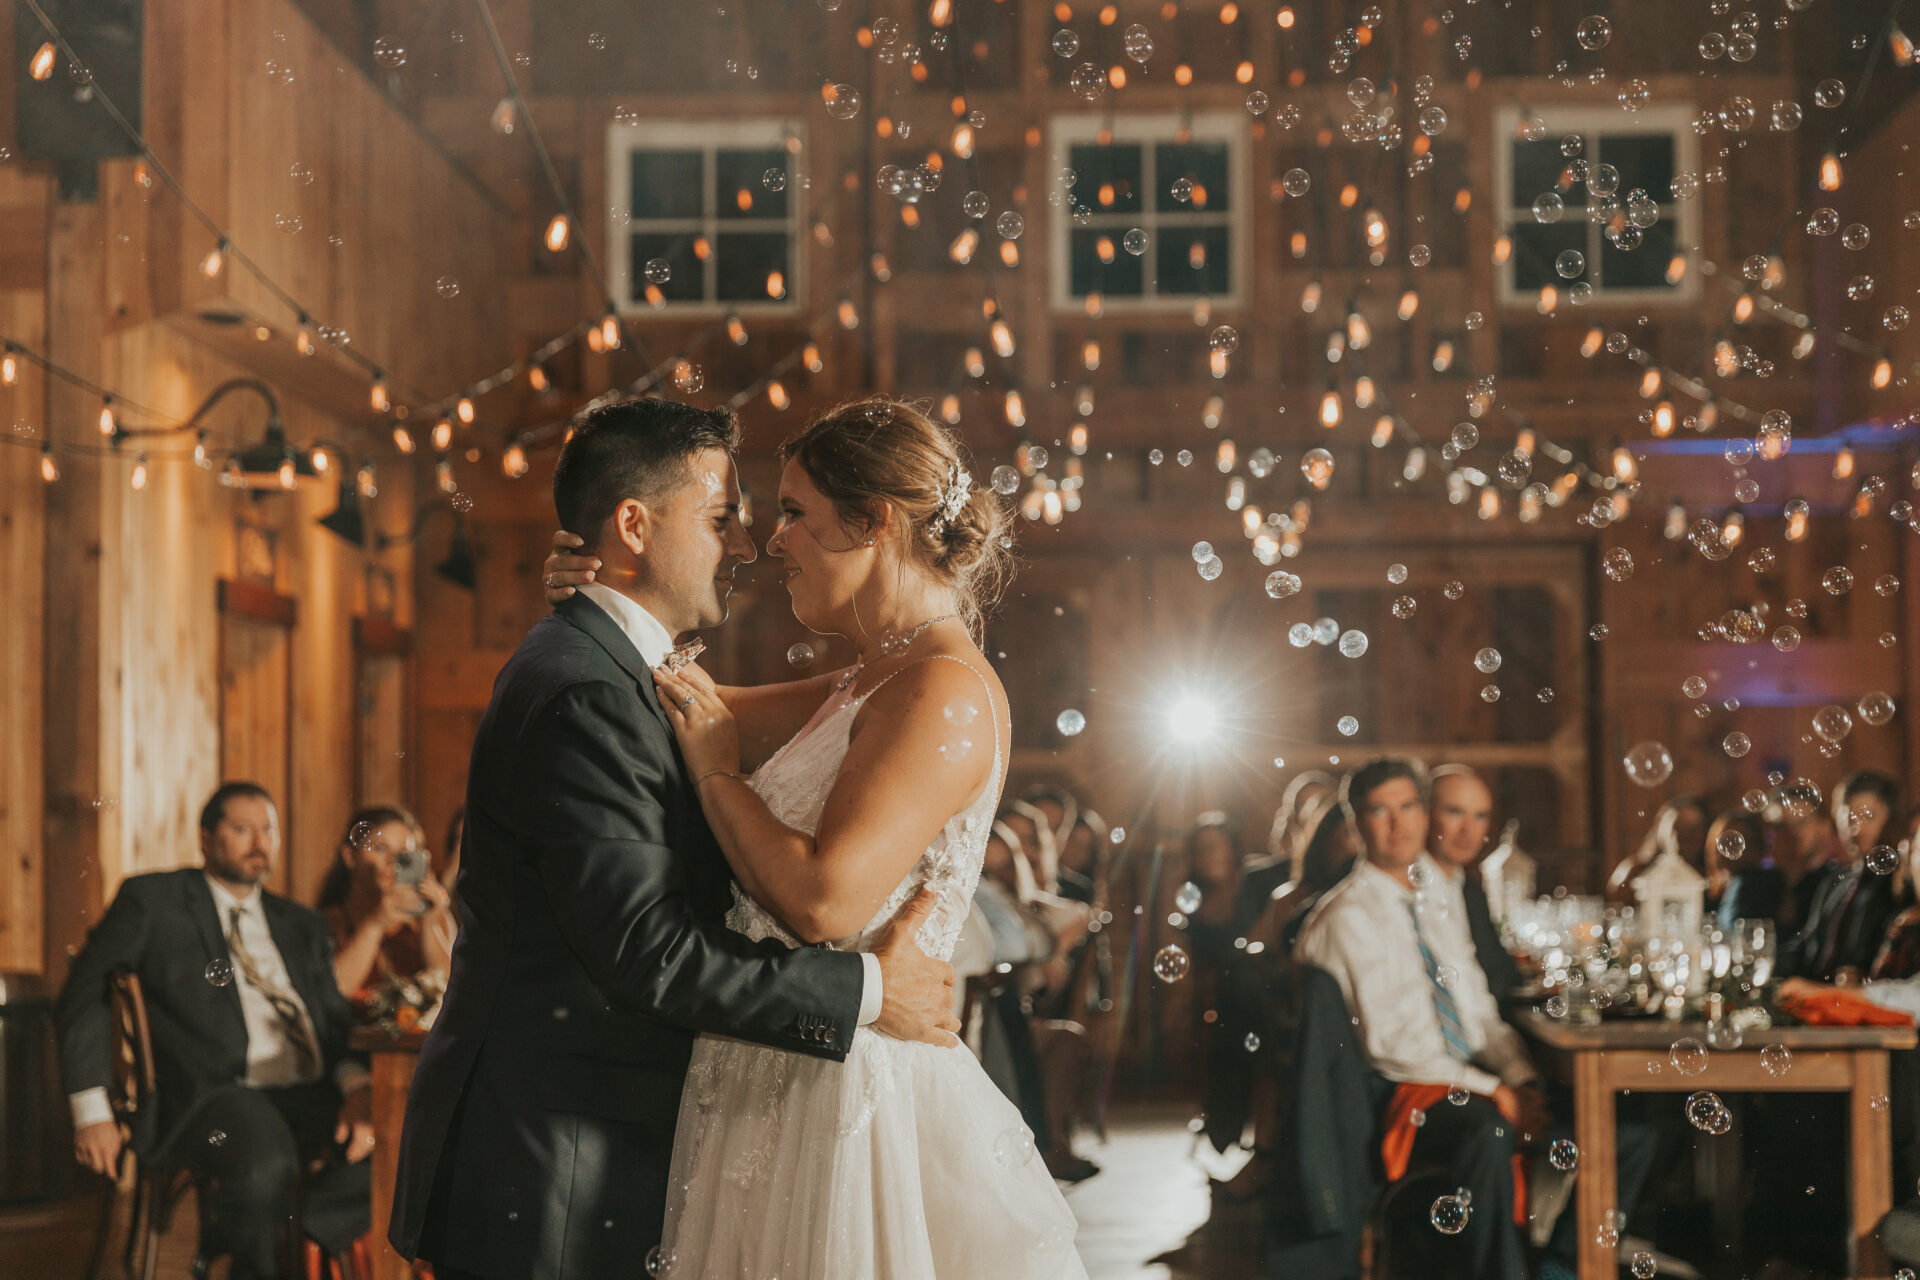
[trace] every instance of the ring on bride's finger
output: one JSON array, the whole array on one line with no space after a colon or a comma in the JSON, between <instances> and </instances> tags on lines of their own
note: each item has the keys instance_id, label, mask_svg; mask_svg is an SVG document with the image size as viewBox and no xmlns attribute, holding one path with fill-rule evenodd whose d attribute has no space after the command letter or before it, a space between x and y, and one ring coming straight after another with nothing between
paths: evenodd
<instances>
[{"instance_id":1,"label":"ring on bride's finger","mask_svg":"<svg viewBox=\"0 0 1920 1280\"><path fill-rule=\"evenodd\" d=\"M683 711L690 708L696 700L694 694L689 694L679 704Z\"/></svg>"}]
</instances>

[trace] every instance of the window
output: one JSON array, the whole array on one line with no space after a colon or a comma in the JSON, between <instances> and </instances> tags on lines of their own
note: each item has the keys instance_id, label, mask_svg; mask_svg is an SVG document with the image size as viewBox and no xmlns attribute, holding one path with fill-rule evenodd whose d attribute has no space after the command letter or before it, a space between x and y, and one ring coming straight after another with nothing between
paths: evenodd
<instances>
[{"instance_id":1,"label":"window","mask_svg":"<svg viewBox=\"0 0 1920 1280\"><path fill-rule=\"evenodd\" d=\"M799 137L796 125L778 121L704 124L616 123L608 131L609 290L625 310L793 311L805 295L800 254L798 178L788 140ZM665 280L649 280L647 266L658 261L667 264Z\"/></svg>"},{"instance_id":2,"label":"window","mask_svg":"<svg viewBox=\"0 0 1920 1280\"><path fill-rule=\"evenodd\" d=\"M1248 176L1245 120L1237 115L1060 117L1052 125L1051 170L1073 170L1072 204L1087 211L1082 218L1053 217L1053 297L1056 307L1078 309L1088 293L1099 292L1105 305L1142 308L1158 304L1184 306L1203 296L1230 306L1241 301Z\"/></svg>"},{"instance_id":3,"label":"window","mask_svg":"<svg viewBox=\"0 0 1920 1280\"><path fill-rule=\"evenodd\" d=\"M1537 142L1521 135L1522 116L1514 110L1500 112L1495 125L1504 161L1498 168L1499 192L1511 249L1501 274L1503 301L1514 304L1535 302L1545 285L1563 289L1581 281L1591 285L1595 302L1688 301L1696 296L1699 281L1692 256L1699 243L1699 200L1677 200L1673 188L1675 175L1697 168L1697 149L1687 109L1654 107L1630 114L1619 111L1549 111L1540 116L1549 126ZM1608 235L1609 225L1625 226L1629 195L1643 191L1658 211L1658 221L1640 230L1641 242L1624 248ZM1605 165L1618 172L1617 184L1604 211L1597 208L1610 198L1589 191L1587 182L1575 179L1581 161L1590 175ZM1536 200L1556 194L1564 207L1556 221L1543 222L1536 215Z\"/></svg>"}]
</instances>

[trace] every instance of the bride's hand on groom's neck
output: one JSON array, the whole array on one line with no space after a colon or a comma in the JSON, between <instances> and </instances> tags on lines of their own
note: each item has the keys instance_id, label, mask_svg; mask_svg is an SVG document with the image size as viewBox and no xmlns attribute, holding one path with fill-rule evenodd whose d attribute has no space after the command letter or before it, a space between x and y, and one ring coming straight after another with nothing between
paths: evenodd
<instances>
[{"instance_id":1,"label":"bride's hand on groom's neck","mask_svg":"<svg viewBox=\"0 0 1920 1280\"><path fill-rule=\"evenodd\" d=\"M937 893L923 888L895 920L873 950L881 968L883 1005L874 1029L895 1038L949 1047L957 1045L960 1023L954 1012L954 970L950 964L930 958L921 951L917 941L920 930L938 899Z\"/></svg>"},{"instance_id":2,"label":"bride's hand on groom's neck","mask_svg":"<svg viewBox=\"0 0 1920 1280\"><path fill-rule=\"evenodd\" d=\"M596 581L596 571L602 567L602 560L580 550L586 544L580 536L561 529L554 534L551 545L552 550L543 567L543 583L547 602L556 605L575 594L576 587Z\"/></svg>"}]
</instances>

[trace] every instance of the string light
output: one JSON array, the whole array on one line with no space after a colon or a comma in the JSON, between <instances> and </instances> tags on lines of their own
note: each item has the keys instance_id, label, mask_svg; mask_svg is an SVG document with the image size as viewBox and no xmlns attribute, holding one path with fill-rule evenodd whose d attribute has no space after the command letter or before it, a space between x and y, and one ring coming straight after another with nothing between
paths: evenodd
<instances>
[{"instance_id":1,"label":"string light","mask_svg":"<svg viewBox=\"0 0 1920 1280\"><path fill-rule=\"evenodd\" d=\"M790 406L791 400L782 382L776 378L768 382L766 392L769 403L775 410L784 410Z\"/></svg>"},{"instance_id":2,"label":"string light","mask_svg":"<svg viewBox=\"0 0 1920 1280\"><path fill-rule=\"evenodd\" d=\"M435 423L431 430L430 437L432 446L437 452L446 453L451 446L453 435L452 423L444 417Z\"/></svg>"},{"instance_id":3,"label":"string light","mask_svg":"<svg viewBox=\"0 0 1920 1280\"><path fill-rule=\"evenodd\" d=\"M509 479L520 479L528 473L529 465L525 452L518 440L513 440L503 453L501 462L503 474Z\"/></svg>"},{"instance_id":4,"label":"string light","mask_svg":"<svg viewBox=\"0 0 1920 1280\"><path fill-rule=\"evenodd\" d=\"M1023 400L1018 390L1009 388L1006 392L1004 399L1004 412L1006 420L1012 427L1019 428L1026 426L1026 419Z\"/></svg>"},{"instance_id":5,"label":"string light","mask_svg":"<svg viewBox=\"0 0 1920 1280\"><path fill-rule=\"evenodd\" d=\"M622 344L619 321L614 312L610 311L603 316L598 331L602 342L606 349L611 350L619 349Z\"/></svg>"},{"instance_id":6,"label":"string light","mask_svg":"<svg viewBox=\"0 0 1920 1280\"><path fill-rule=\"evenodd\" d=\"M101 435L111 438L117 434L119 428L116 417L113 411L113 398L110 394L103 397L102 406L98 416L98 428Z\"/></svg>"},{"instance_id":7,"label":"string light","mask_svg":"<svg viewBox=\"0 0 1920 1280\"><path fill-rule=\"evenodd\" d=\"M1336 389L1329 388L1321 399L1319 410L1319 421L1324 428L1331 429L1338 427L1342 419L1342 405L1340 395Z\"/></svg>"},{"instance_id":8,"label":"string light","mask_svg":"<svg viewBox=\"0 0 1920 1280\"><path fill-rule=\"evenodd\" d=\"M284 491L290 491L294 489L297 483L297 469L294 457L290 451L283 457L276 473L276 480L280 488Z\"/></svg>"},{"instance_id":9,"label":"string light","mask_svg":"<svg viewBox=\"0 0 1920 1280\"><path fill-rule=\"evenodd\" d=\"M130 476L130 486L135 491L143 491L148 487L149 473L147 454L143 453L138 456Z\"/></svg>"},{"instance_id":10,"label":"string light","mask_svg":"<svg viewBox=\"0 0 1920 1280\"><path fill-rule=\"evenodd\" d=\"M1652 429L1654 437L1663 439L1671 436L1675 421L1675 411L1671 402L1662 399L1653 412Z\"/></svg>"},{"instance_id":11,"label":"string light","mask_svg":"<svg viewBox=\"0 0 1920 1280\"><path fill-rule=\"evenodd\" d=\"M1737 506L1729 510L1721 527L1721 539L1730 547L1737 547L1742 541L1744 536L1745 520L1742 510Z\"/></svg>"},{"instance_id":12,"label":"string light","mask_svg":"<svg viewBox=\"0 0 1920 1280\"><path fill-rule=\"evenodd\" d=\"M371 383L369 393L369 403L372 410L378 413L387 413L391 408L384 373L376 369Z\"/></svg>"},{"instance_id":13,"label":"string light","mask_svg":"<svg viewBox=\"0 0 1920 1280\"><path fill-rule=\"evenodd\" d=\"M544 233L544 243L549 252L558 253L566 249L570 241L570 221L564 213L554 214Z\"/></svg>"},{"instance_id":14,"label":"string light","mask_svg":"<svg viewBox=\"0 0 1920 1280\"><path fill-rule=\"evenodd\" d=\"M1403 293L1398 305L1397 314L1402 321L1410 321L1418 311L1420 300L1417 292L1410 289Z\"/></svg>"},{"instance_id":15,"label":"string light","mask_svg":"<svg viewBox=\"0 0 1920 1280\"><path fill-rule=\"evenodd\" d=\"M57 51L53 41L46 41L39 46L30 61L29 70L31 78L37 82L44 82L50 78L55 65Z\"/></svg>"},{"instance_id":16,"label":"string light","mask_svg":"<svg viewBox=\"0 0 1920 1280\"><path fill-rule=\"evenodd\" d=\"M370 500L378 496L377 479L374 464L369 460L359 468L356 477L356 487L360 497Z\"/></svg>"},{"instance_id":17,"label":"string light","mask_svg":"<svg viewBox=\"0 0 1920 1280\"><path fill-rule=\"evenodd\" d=\"M1312 280L1303 289L1300 302L1301 311L1306 314L1313 314L1317 311L1323 296L1323 288L1319 280Z\"/></svg>"},{"instance_id":18,"label":"string light","mask_svg":"<svg viewBox=\"0 0 1920 1280\"><path fill-rule=\"evenodd\" d=\"M1818 186L1820 190L1828 192L1838 191L1843 184L1844 177L1842 164L1837 151L1830 149L1824 155L1819 166Z\"/></svg>"},{"instance_id":19,"label":"string light","mask_svg":"<svg viewBox=\"0 0 1920 1280\"><path fill-rule=\"evenodd\" d=\"M1784 535L1789 542L1800 542L1807 535L1810 506L1804 498L1796 498L1789 501L1785 507L1787 523Z\"/></svg>"},{"instance_id":20,"label":"string light","mask_svg":"<svg viewBox=\"0 0 1920 1280\"><path fill-rule=\"evenodd\" d=\"M316 350L308 316L303 312L299 315L295 344L296 353L304 357L310 357L315 354Z\"/></svg>"},{"instance_id":21,"label":"string light","mask_svg":"<svg viewBox=\"0 0 1920 1280\"><path fill-rule=\"evenodd\" d=\"M1876 362L1872 374L1872 386L1876 389L1884 389L1889 386L1892 380L1892 365L1890 359L1882 355Z\"/></svg>"},{"instance_id":22,"label":"string light","mask_svg":"<svg viewBox=\"0 0 1920 1280\"><path fill-rule=\"evenodd\" d=\"M456 416L463 425L471 425L476 419L476 408L472 398L462 395L456 403Z\"/></svg>"},{"instance_id":23,"label":"string light","mask_svg":"<svg viewBox=\"0 0 1920 1280\"><path fill-rule=\"evenodd\" d=\"M42 447L42 455L40 461L40 472L43 482L47 484L55 483L60 477L60 470L52 452L51 442L45 442Z\"/></svg>"},{"instance_id":24,"label":"string light","mask_svg":"<svg viewBox=\"0 0 1920 1280\"><path fill-rule=\"evenodd\" d=\"M192 455L192 462L198 468L205 470L211 468L211 460L207 447L207 433L203 430L197 433Z\"/></svg>"},{"instance_id":25,"label":"string light","mask_svg":"<svg viewBox=\"0 0 1920 1280\"><path fill-rule=\"evenodd\" d=\"M1832 474L1833 479L1845 480L1853 476L1855 468L1855 456L1852 448L1843 446L1836 454Z\"/></svg>"},{"instance_id":26,"label":"string light","mask_svg":"<svg viewBox=\"0 0 1920 1280\"><path fill-rule=\"evenodd\" d=\"M0 387L13 387L18 379L18 361L11 344L7 344L4 354L0 354Z\"/></svg>"},{"instance_id":27,"label":"string light","mask_svg":"<svg viewBox=\"0 0 1920 1280\"><path fill-rule=\"evenodd\" d=\"M1012 357L1016 349L1015 341L1010 327L1003 319L995 319L991 325L989 331L992 344L998 356L1004 359Z\"/></svg>"},{"instance_id":28,"label":"string light","mask_svg":"<svg viewBox=\"0 0 1920 1280\"><path fill-rule=\"evenodd\" d=\"M749 335L741 319L736 315L729 315L726 321L726 332L730 341L737 347L745 346L749 340Z\"/></svg>"},{"instance_id":29,"label":"string light","mask_svg":"<svg viewBox=\"0 0 1920 1280\"><path fill-rule=\"evenodd\" d=\"M818 374L824 370L824 363L818 346L810 342L802 350L802 362L811 373Z\"/></svg>"},{"instance_id":30,"label":"string light","mask_svg":"<svg viewBox=\"0 0 1920 1280\"><path fill-rule=\"evenodd\" d=\"M331 464L331 459L329 454L323 446L317 446L310 452L310 465L316 474L324 476L330 472Z\"/></svg>"},{"instance_id":31,"label":"string light","mask_svg":"<svg viewBox=\"0 0 1920 1280\"><path fill-rule=\"evenodd\" d=\"M221 274L231 247L229 240L223 236L201 262L202 274L209 279L215 278Z\"/></svg>"},{"instance_id":32,"label":"string light","mask_svg":"<svg viewBox=\"0 0 1920 1280\"><path fill-rule=\"evenodd\" d=\"M451 460L443 458L436 463L435 471L437 487L443 492L451 495L458 491Z\"/></svg>"},{"instance_id":33,"label":"string light","mask_svg":"<svg viewBox=\"0 0 1920 1280\"><path fill-rule=\"evenodd\" d=\"M959 395L949 392L943 398L941 404L941 417L949 425L958 425L961 420L961 407Z\"/></svg>"},{"instance_id":34,"label":"string light","mask_svg":"<svg viewBox=\"0 0 1920 1280\"><path fill-rule=\"evenodd\" d=\"M396 448L402 455L412 455L416 449L416 444L411 433L403 423L396 423L392 432L392 437Z\"/></svg>"}]
</instances>

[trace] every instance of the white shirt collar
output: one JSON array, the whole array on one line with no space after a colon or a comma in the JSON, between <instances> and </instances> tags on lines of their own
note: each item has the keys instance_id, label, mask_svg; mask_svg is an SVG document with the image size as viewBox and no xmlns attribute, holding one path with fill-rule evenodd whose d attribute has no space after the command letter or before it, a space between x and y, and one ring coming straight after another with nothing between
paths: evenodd
<instances>
[{"instance_id":1,"label":"white shirt collar","mask_svg":"<svg viewBox=\"0 0 1920 1280\"><path fill-rule=\"evenodd\" d=\"M673 637L653 615L635 601L612 588L599 583L581 585L578 590L605 611L633 644L649 668L658 666L675 647Z\"/></svg>"},{"instance_id":2,"label":"white shirt collar","mask_svg":"<svg viewBox=\"0 0 1920 1280\"><path fill-rule=\"evenodd\" d=\"M263 912L263 890L258 884L246 898L240 898L223 882L210 874L206 874L206 880L212 892L223 930L232 909L237 908L248 914L257 914Z\"/></svg>"}]
</instances>

